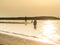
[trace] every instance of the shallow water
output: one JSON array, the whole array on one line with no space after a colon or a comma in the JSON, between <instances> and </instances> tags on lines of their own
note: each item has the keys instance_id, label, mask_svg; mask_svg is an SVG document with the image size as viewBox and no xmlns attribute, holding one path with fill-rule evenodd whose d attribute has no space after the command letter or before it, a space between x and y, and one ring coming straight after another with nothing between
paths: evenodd
<instances>
[{"instance_id":1,"label":"shallow water","mask_svg":"<svg viewBox=\"0 0 60 45\"><path fill-rule=\"evenodd\" d=\"M59 20L40 20L40 21L37 21L38 23L37 23L37 29L34 29L33 23L31 23L31 21L27 21L30 22L30 24L25 25L25 24L3 24L3 23L0 24L0 30L4 31L13 32L18 34L22 34L22 35L31 36L31 37L33 36L38 38L43 38L44 43L47 40L47 42L49 42L49 40L53 41L54 43L56 43L56 44L60 44L60 21ZM22 22L22 21L15 21L15 22ZM8 21L7 22L8 22ZM11 21L12 22L12 21ZM24 21L23 21L24 22ZM47 40L48 39L48 40Z\"/></svg>"}]
</instances>

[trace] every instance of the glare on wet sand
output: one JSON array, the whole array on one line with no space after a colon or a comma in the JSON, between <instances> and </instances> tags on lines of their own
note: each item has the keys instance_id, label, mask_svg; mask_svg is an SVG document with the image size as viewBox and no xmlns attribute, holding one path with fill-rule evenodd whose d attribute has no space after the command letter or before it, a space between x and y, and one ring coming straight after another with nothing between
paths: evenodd
<instances>
[{"instance_id":1,"label":"glare on wet sand","mask_svg":"<svg viewBox=\"0 0 60 45\"><path fill-rule=\"evenodd\" d=\"M60 37L59 33L60 35L59 30L59 19L58 21L56 20L46 20L42 21L36 21L38 22L36 31L33 27L33 24L26 24L28 25L20 24L5 24L1 23L0 26L0 30L4 31L13 32L19 34L24 34L22 35L31 36L29 37L27 38L29 39L34 39L34 40L42 42L48 43L52 44L50 43L55 44L60 44L60 43L57 42L60 42L60 41L58 41L60 38ZM35 39L34 38L35 36L37 38ZM29 20L28 22L30 22ZM31 38L32 36L33 38ZM23 27L24 27L24 28L23 29ZM20 36L21 35L19 35L19 36Z\"/></svg>"}]
</instances>

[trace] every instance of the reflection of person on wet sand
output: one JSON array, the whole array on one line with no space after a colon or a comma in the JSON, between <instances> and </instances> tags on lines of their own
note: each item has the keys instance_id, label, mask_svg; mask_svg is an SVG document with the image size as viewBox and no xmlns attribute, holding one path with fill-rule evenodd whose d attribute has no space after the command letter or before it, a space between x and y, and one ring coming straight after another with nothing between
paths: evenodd
<instances>
[{"instance_id":1,"label":"reflection of person on wet sand","mask_svg":"<svg viewBox=\"0 0 60 45\"><path fill-rule=\"evenodd\" d=\"M33 23L33 20L30 22Z\"/></svg>"},{"instance_id":2,"label":"reflection of person on wet sand","mask_svg":"<svg viewBox=\"0 0 60 45\"><path fill-rule=\"evenodd\" d=\"M34 29L36 29L37 21L35 19L33 23L34 25Z\"/></svg>"}]
</instances>

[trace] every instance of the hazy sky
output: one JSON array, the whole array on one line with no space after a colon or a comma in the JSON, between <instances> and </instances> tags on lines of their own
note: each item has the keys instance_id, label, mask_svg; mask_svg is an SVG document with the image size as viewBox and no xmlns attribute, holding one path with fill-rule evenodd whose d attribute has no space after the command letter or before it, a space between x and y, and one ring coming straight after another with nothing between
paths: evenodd
<instances>
[{"instance_id":1,"label":"hazy sky","mask_svg":"<svg viewBox=\"0 0 60 45\"><path fill-rule=\"evenodd\" d=\"M46 15L51 16L49 15L54 16L60 16L60 0L0 0L0 17L4 16L2 17L10 16L8 17L14 16L18 16L16 17L23 16L48 16Z\"/></svg>"}]
</instances>

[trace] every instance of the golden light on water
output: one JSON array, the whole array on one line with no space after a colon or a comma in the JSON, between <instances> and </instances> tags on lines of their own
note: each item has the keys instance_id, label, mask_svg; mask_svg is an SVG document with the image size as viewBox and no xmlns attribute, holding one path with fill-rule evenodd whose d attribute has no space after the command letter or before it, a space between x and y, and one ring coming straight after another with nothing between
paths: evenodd
<instances>
[{"instance_id":1,"label":"golden light on water","mask_svg":"<svg viewBox=\"0 0 60 45\"><path fill-rule=\"evenodd\" d=\"M43 23L44 24L43 27L43 35L50 36L51 38L51 34L52 36L55 32L55 28L56 28L54 23L53 22L55 21L51 20L53 21L50 20L48 20Z\"/></svg>"},{"instance_id":2,"label":"golden light on water","mask_svg":"<svg viewBox=\"0 0 60 45\"><path fill-rule=\"evenodd\" d=\"M53 43L51 44L57 44L56 41L58 41L59 37L57 34L58 26L59 22L58 24L58 20L46 20L39 22L38 26L39 25L41 25L37 27L40 29L36 31L42 30L40 31L42 32L35 36L39 37L37 39L37 40L42 42L51 43L49 44ZM40 35L41 33L41 37Z\"/></svg>"},{"instance_id":3,"label":"golden light on water","mask_svg":"<svg viewBox=\"0 0 60 45\"><path fill-rule=\"evenodd\" d=\"M6 25L8 24L2 24L4 23L0 24L0 29L3 31L13 32L17 34L23 34L22 37L26 38L27 39L31 40L35 41L33 40L45 43L53 44L59 44L60 45L59 39L60 41L60 35L57 34L60 34L59 30L60 32L59 28L60 29L59 25L60 27L59 23L60 24L59 20L43 20L41 21L36 21L38 22L37 27L37 29L34 29L32 24L28 24L27 26L23 24L24 25L20 24L14 24L13 25L11 24ZM17 35L19 36L21 35ZM29 22L29 21L28 20L28 22ZM15 27L16 27L16 28L15 29ZM23 27L24 27L24 28L23 29ZM18 29L18 30L17 31L17 29ZM21 29L22 29L22 30L21 31ZM9 32L9 34L10 34L10 33ZM25 35L27 36L24 36ZM31 37L30 38L30 36L31 36ZM58 42L59 43L57 43L57 42Z\"/></svg>"},{"instance_id":4,"label":"golden light on water","mask_svg":"<svg viewBox=\"0 0 60 45\"><path fill-rule=\"evenodd\" d=\"M52 44L50 43L54 44L58 44L55 42L58 41L59 37L60 36L56 35L57 23L57 21L55 20L47 20L43 21L42 25L43 23L42 27L43 31L42 32L42 36L43 34L42 38L38 38L37 40L39 41L39 40L43 42L46 42Z\"/></svg>"}]
</instances>

